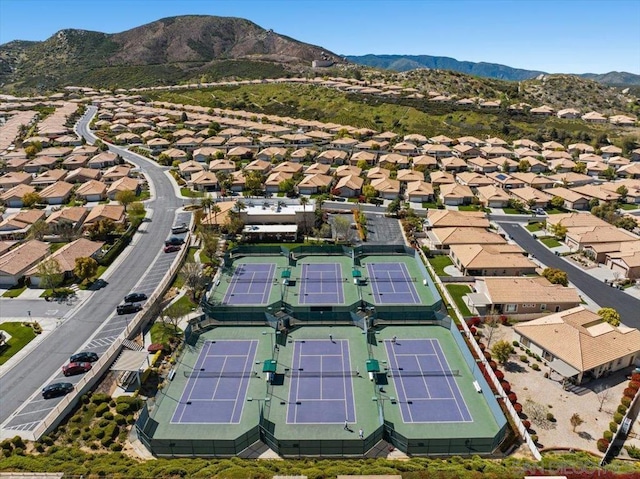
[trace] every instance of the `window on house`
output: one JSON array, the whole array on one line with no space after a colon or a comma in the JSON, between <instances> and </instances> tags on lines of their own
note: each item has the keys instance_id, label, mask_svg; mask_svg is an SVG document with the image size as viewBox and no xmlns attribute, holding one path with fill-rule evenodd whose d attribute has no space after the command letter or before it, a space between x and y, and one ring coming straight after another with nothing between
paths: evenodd
<instances>
[{"instance_id":1,"label":"window on house","mask_svg":"<svg viewBox=\"0 0 640 479\"><path fill-rule=\"evenodd\" d=\"M554 361L553 360L554 358L552 354L546 351L544 351L543 354L543 359L548 362Z\"/></svg>"},{"instance_id":2,"label":"window on house","mask_svg":"<svg viewBox=\"0 0 640 479\"><path fill-rule=\"evenodd\" d=\"M547 305L545 304L541 304L540 306L540 310L543 311L545 311L547 309Z\"/></svg>"},{"instance_id":3,"label":"window on house","mask_svg":"<svg viewBox=\"0 0 640 479\"><path fill-rule=\"evenodd\" d=\"M531 343L529 339L524 337L521 337L520 341L523 346L529 348Z\"/></svg>"},{"instance_id":4,"label":"window on house","mask_svg":"<svg viewBox=\"0 0 640 479\"><path fill-rule=\"evenodd\" d=\"M512 313L517 311L517 305L515 304L507 304L505 310L508 314L510 312Z\"/></svg>"}]
</instances>

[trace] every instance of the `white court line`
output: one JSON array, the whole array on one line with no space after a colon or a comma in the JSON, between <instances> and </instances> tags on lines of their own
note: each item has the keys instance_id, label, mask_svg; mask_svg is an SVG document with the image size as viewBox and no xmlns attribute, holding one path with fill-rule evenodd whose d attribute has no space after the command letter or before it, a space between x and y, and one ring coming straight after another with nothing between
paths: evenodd
<instances>
[{"instance_id":1,"label":"white court line","mask_svg":"<svg viewBox=\"0 0 640 479\"><path fill-rule=\"evenodd\" d=\"M464 415L461 409L457 399L454 393L449 380L449 376L445 376L446 381L457 408L460 414L461 421L465 421ZM445 371L442 364L441 358L438 355L438 361L442 370ZM444 359L447 366L449 368L448 361L447 363L446 356ZM428 340L433 343L433 341L433 339ZM457 387L457 383L455 386ZM465 406L466 408L466 401ZM445 370L451 370L447 369ZM439 342L438 345L439 347ZM455 385L455 380L454 383ZM468 407L467 410L468 412ZM464 402L464 398L463 399Z\"/></svg>"},{"instance_id":2,"label":"white court line","mask_svg":"<svg viewBox=\"0 0 640 479\"><path fill-rule=\"evenodd\" d=\"M209 340L206 353L202 357L202 355L198 357L194 365L193 370L195 372L196 366L201 367L213 343ZM191 402L191 396L197 382L198 378L187 378L193 380L192 384L185 402ZM181 423L183 415L186 411L186 407L184 406L178 422ZM198 361L202 358L202 363L198 365ZM184 398L184 392L183 395ZM187 383L188 385L188 380ZM186 390L186 385L185 388Z\"/></svg>"},{"instance_id":3,"label":"white court line","mask_svg":"<svg viewBox=\"0 0 640 479\"><path fill-rule=\"evenodd\" d=\"M395 369L399 372L397 358L395 355L395 351L392 344L391 348L387 347L387 352L391 350L392 354L388 356L393 356L393 361L396 367ZM406 392L404 384L404 380L401 374L398 378L400 385L401 385L405 401L409 400ZM411 410L408 404L406 406L406 410L409 416L410 421L404 421L404 414L403 417L403 422L414 422L412 417ZM394 376L394 384L398 384L397 383ZM391 361L391 357L389 357L390 363ZM402 407L401 410L402 412Z\"/></svg>"},{"instance_id":4,"label":"white court line","mask_svg":"<svg viewBox=\"0 0 640 479\"><path fill-rule=\"evenodd\" d=\"M428 395L428 399L431 399L431 396L429 388L426 380L426 376L424 375L424 371L421 366L418 357L419 355L416 354L415 357L416 362L419 369L422 375L422 380Z\"/></svg>"},{"instance_id":5,"label":"white court line","mask_svg":"<svg viewBox=\"0 0 640 479\"><path fill-rule=\"evenodd\" d=\"M243 388L245 397L248 390L248 385L249 377L241 378L240 386L237 391L235 402L229 422L231 424L237 424L241 422L242 413L243 411L241 409L240 415L237 422L233 423L233 418L239 403L242 404L242 409L244 406L244 398L241 402L239 397ZM249 362L249 372L250 370L255 358L257 348L255 346L256 341L252 340L250 343L250 349L246 356L246 358L243 369L243 372L247 373L247 362ZM244 386L246 381L246 388Z\"/></svg>"}]
</instances>

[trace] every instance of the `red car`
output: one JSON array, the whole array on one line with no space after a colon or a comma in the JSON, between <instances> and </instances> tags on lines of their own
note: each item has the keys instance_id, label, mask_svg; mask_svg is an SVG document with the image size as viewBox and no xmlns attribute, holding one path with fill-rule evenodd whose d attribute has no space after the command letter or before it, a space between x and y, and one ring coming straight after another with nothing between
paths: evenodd
<instances>
[{"instance_id":1,"label":"red car","mask_svg":"<svg viewBox=\"0 0 640 479\"><path fill-rule=\"evenodd\" d=\"M84 373L90 370L92 367L91 363L87 362L72 362L62 367L62 371L65 376L75 375Z\"/></svg>"},{"instance_id":2,"label":"red car","mask_svg":"<svg viewBox=\"0 0 640 479\"><path fill-rule=\"evenodd\" d=\"M164 252L166 253L170 253L178 251L182 248L181 247L180 245L168 245L164 247Z\"/></svg>"}]
</instances>

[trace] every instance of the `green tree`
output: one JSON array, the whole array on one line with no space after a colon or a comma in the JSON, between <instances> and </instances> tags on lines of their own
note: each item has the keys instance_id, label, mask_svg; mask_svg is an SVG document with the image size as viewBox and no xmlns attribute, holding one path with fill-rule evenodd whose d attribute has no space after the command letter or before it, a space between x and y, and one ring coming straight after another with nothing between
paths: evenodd
<instances>
[{"instance_id":1,"label":"green tree","mask_svg":"<svg viewBox=\"0 0 640 479\"><path fill-rule=\"evenodd\" d=\"M616 190L616 194L617 192L620 196L620 202L624 202L628 194L628 188L624 185L620 185Z\"/></svg>"},{"instance_id":2,"label":"green tree","mask_svg":"<svg viewBox=\"0 0 640 479\"><path fill-rule=\"evenodd\" d=\"M504 340L495 342L491 349L493 355L500 364L505 364L508 360L513 351L512 345L508 341Z\"/></svg>"},{"instance_id":3,"label":"green tree","mask_svg":"<svg viewBox=\"0 0 640 479\"><path fill-rule=\"evenodd\" d=\"M161 313L163 318L164 322L171 324L176 332L178 331L178 326L180 322L190 311L190 307L188 303L178 301L174 303L167 308Z\"/></svg>"},{"instance_id":4,"label":"green tree","mask_svg":"<svg viewBox=\"0 0 640 479\"><path fill-rule=\"evenodd\" d=\"M630 216L623 216L614 222L615 226L629 231L633 231L638 225L637 220Z\"/></svg>"},{"instance_id":5,"label":"green tree","mask_svg":"<svg viewBox=\"0 0 640 479\"><path fill-rule=\"evenodd\" d=\"M564 208L564 200L562 197L558 196L554 196L551 200L550 202L552 207L558 209Z\"/></svg>"},{"instance_id":6,"label":"green tree","mask_svg":"<svg viewBox=\"0 0 640 479\"><path fill-rule=\"evenodd\" d=\"M119 202L124 208L126 213L128 205L136 201L136 197L134 192L130 190L124 190L117 192L115 196L115 200Z\"/></svg>"},{"instance_id":7,"label":"green tree","mask_svg":"<svg viewBox=\"0 0 640 479\"><path fill-rule=\"evenodd\" d=\"M531 166L529 161L525 159L522 159L518 164L518 170L521 172L528 172Z\"/></svg>"},{"instance_id":8,"label":"green tree","mask_svg":"<svg viewBox=\"0 0 640 479\"><path fill-rule=\"evenodd\" d=\"M245 173L245 186L249 191L252 195L256 195L260 194L263 190L264 180L264 175L258 171L253 170Z\"/></svg>"},{"instance_id":9,"label":"green tree","mask_svg":"<svg viewBox=\"0 0 640 479\"><path fill-rule=\"evenodd\" d=\"M613 167L609 166L604 170L601 174L602 177L609 181L613 181L616 177L617 175L616 171Z\"/></svg>"},{"instance_id":10,"label":"green tree","mask_svg":"<svg viewBox=\"0 0 640 479\"><path fill-rule=\"evenodd\" d=\"M106 218L101 220L100 220L88 228L89 237L93 240L106 240L108 236L112 234L116 229L116 225L111 219Z\"/></svg>"},{"instance_id":11,"label":"green tree","mask_svg":"<svg viewBox=\"0 0 640 479\"><path fill-rule=\"evenodd\" d=\"M278 185L279 192L283 193L288 196L293 196L295 192L295 184L294 179L291 178L281 181Z\"/></svg>"},{"instance_id":12,"label":"green tree","mask_svg":"<svg viewBox=\"0 0 640 479\"><path fill-rule=\"evenodd\" d=\"M370 185L366 185L362 188L362 192L366 202L370 202L371 200L377 196L377 192L373 186L369 184Z\"/></svg>"},{"instance_id":13,"label":"green tree","mask_svg":"<svg viewBox=\"0 0 640 479\"><path fill-rule=\"evenodd\" d=\"M351 222L347 216L341 215L335 215L333 218L333 225L335 232L337 241L352 242L353 236L351 226Z\"/></svg>"},{"instance_id":14,"label":"green tree","mask_svg":"<svg viewBox=\"0 0 640 479\"><path fill-rule=\"evenodd\" d=\"M578 160L572 170L576 173L585 174L587 170L587 166L586 163L579 161Z\"/></svg>"},{"instance_id":15,"label":"green tree","mask_svg":"<svg viewBox=\"0 0 640 479\"><path fill-rule=\"evenodd\" d=\"M49 231L49 225L43 219L39 219L30 226L28 233L28 238L33 239L40 240L40 242Z\"/></svg>"},{"instance_id":16,"label":"green tree","mask_svg":"<svg viewBox=\"0 0 640 479\"><path fill-rule=\"evenodd\" d=\"M396 198L390 202L386 209L386 212L396 217L401 209L401 202L400 198Z\"/></svg>"},{"instance_id":17,"label":"green tree","mask_svg":"<svg viewBox=\"0 0 640 479\"><path fill-rule=\"evenodd\" d=\"M61 268L58 262L54 258L50 258L39 263L36 269L37 276L40 278L40 285L46 289L51 289L55 292L56 287L62 283L64 276Z\"/></svg>"},{"instance_id":18,"label":"green tree","mask_svg":"<svg viewBox=\"0 0 640 479\"><path fill-rule=\"evenodd\" d=\"M306 237L308 230L308 228L306 214L306 207L309 203L309 198L305 196L301 196L299 200L300 204L303 208L303 219L304 231L305 239L306 241Z\"/></svg>"},{"instance_id":19,"label":"green tree","mask_svg":"<svg viewBox=\"0 0 640 479\"><path fill-rule=\"evenodd\" d=\"M36 192L30 192L25 194L24 194L22 198L22 202L24 207L29 208L33 207L33 206L42 202L42 197Z\"/></svg>"},{"instance_id":20,"label":"green tree","mask_svg":"<svg viewBox=\"0 0 640 479\"><path fill-rule=\"evenodd\" d=\"M131 203L128 209L128 214L130 218L144 218L146 214L146 210L143 203L141 202L136 201L136 202Z\"/></svg>"},{"instance_id":21,"label":"green tree","mask_svg":"<svg viewBox=\"0 0 640 479\"><path fill-rule=\"evenodd\" d=\"M564 224L559 223L557 224L551 228L554 234L558 239L563 240L567 237L566 236L568 229Z\"/></svg>"},{"instance_id":22,"label":"green tree","mask_svg":"<svg viewBox=\"0 0 640 479\"><path fill-rule=\"evenodd\" d=\"M75 266L73 272L81 281L85 282L96 275L99 266L96 260L90 257L80 257L75 259Z\"/></svg>"},{"instance_id":23,"label":"green tree","mask_svg":"<svg viewBox=\"0 0 640 479\"><path fill-rule=\"evenodd\" d=\"M598 310L597 313L603 320L615 327L619 326L621 322L620 318L620 314L613 308L609 307L603 307Z\"/></svg>"},{"instance_id":24,"label":"green tree","mask_svg":"<svg viewBox=\"0 0 640 479\"><path fill-rule=\"evenodd\" d=\"M206 284L206 279L203 275L202 265L192 261L188 261L184 265L181 270L180 274L184 280L185 286L189 289L192 301L197 302Z\"/></svg>"},{"instance_id":25,"label":"green tree","mask_svg":"<svg viewBox=\"0 0 640 479\"><path fill-rule=\"evenodd\" d=\"M544 277L553 284L559 284L566 287L569 283L568 276L566 272L556 268L546 267L542 272L542 276Z\"/></svg>"}]
</instances>

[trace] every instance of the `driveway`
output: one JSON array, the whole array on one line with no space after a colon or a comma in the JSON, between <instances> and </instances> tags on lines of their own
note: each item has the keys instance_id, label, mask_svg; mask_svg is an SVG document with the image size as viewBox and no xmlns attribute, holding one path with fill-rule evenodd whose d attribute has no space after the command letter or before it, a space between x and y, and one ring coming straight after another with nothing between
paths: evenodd
<instances>
[{"instance_id":1,"label":"driveway","mask_svg":"<svg viewBox=\"0 0 640 479\"><path fill-rule=\"evenodd\" d=\"M554 254L539 241L533 238L531 233L526 230L521 223L499 222L499 226L519 245L526 251L534 255L540 262L549 267L557 268L567 272L570 282L587 295L601 307L611 307L616 309L620 314L623 323L628 326L640 329L640 300L637 299L622 291L606 286L602 280L596 278L574 266L560 256Z\"/></svg>"}]
</instances>

